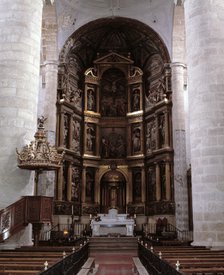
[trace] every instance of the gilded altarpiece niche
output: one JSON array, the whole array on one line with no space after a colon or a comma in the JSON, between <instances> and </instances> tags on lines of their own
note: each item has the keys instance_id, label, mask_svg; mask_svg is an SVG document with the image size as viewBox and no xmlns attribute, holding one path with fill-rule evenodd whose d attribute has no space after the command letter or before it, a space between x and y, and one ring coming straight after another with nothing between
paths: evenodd
<instances>
[{"instance_id":1,"label":"gilded altarpiece niche","mask_svg":"<svg viewBox=\"0 0 224 275\"><path fill-rule=\"evenodd\" d=\"M131 87L131 94L130 98L131 104L131 112L135 112L140 110L141 108L141 91L139 87L139 85L135 85Z\"/></svg>"},{"instance_id":2,"label":"gilded altarpiece niche","mask_svg":"<svg viewBox=\"0 0 224 275\"><path fill-rule=\"evenodd\" d=\"M87 104L86 108L89 112L90 111L96 112L97 110L97 104L96 89L94 85L88 85L86 89L87 89L86 94L87 94L86 98Z\"/></svg>"},{"instance_id":3,"label":"gilded altarpiece niche","mask_svg":"<svg viewBox=\"0 0 224 275\"><path fill-rule=\"evenodd\" d=\"M165 143L165 133L166 135L165 130L165 116L164 114L160 114L158 117L158 127L159 143L158 141L159 145L159 149L160 148L164 147Z\"/></svg>"},{"instance_id":4,"label":"gilded altarpiece niche","mask_svg":"<svg viewBox=\"0 0 224 275\"><path fill-rule=\"evenodd\" d=\"M132 131L131 129L132 135L132 153L135 154L140 153L142 149L141 138L141 124L139 123L137 123L132 125Z\"/></svg>"},{"instance_id":5,"label":"gilded altarpiece niche","mask_svg":"<svg viewBox=\"0 0 224 275\"><path fill-rule=\"evenodd\" d=\"M96 125L93 123L87 123L85 129L86 127L86 131L85 135L86 139L85 140L85 144L86 152L91 154L95 154L96 150Z\"/></svg>"},{"instance_id":6,"label":"gilded altarpiece niche","mask_svg":"<svg viewBox=\"0 0 224 275\"><path fill-rule=\"evenodd\" d=\"M80 155L81 155L81 123L77 117L73 116L72 121L72 133L71 146L71 150L74 151L75 154Z\"/></svg>"},{"instance_id":7,"label":"gilded altarpiece niche","mask_svg":"<svg viewBox=\"0 0 224 275\"><path fill-rule=\"evenodd\" d=\"M71 200L74 202L80 202L81 186L81 172L79 167L74 166L71 170L72 170L72 183L71 188L72 186L71 191Z\"/></svg>"},{"instance_id":8,"label":"gilded altarpiece niche","mask_svg":"<svg viewBox=\"0 0 224 275\"><path fill-rule=\"evenodd\" d=\"M165 165L164 163L160 163L159 168L160 166L160 182L161 194L161 198L162 200L166 200L166 176L165 169Z\"/></svg>"},{"instance_id":9,"label":"gilded altarpiece niche","mask_svg":"<svg viewBox=\"0 0 224 275\"><path fill-rule=\"evenodd\" d=\"M141 202L142 188L142 182L141 169L139 168L133 168L132 173L132 177L133 193L133 202L136 203Z\"/></svg>"},{"instance_id":10,"label":"gilded altarpiece niche","mask_svg":"<svg viewBox=\"0 0 224 275\"><path fill-rule=\"evenodd\" d=\"M69 148L69 138L70 128L69 130L70 126L69 128L70 122L70 114L69 116L66 112L64 115L63 121L64 119L64 126L63 124L64 128L63 126L64 131L63 132L63 142L64 148Z\"/></svg>"},{"instance_id":11,"label":"gilded altarpiece niche","mask_svg":"<svg viewBox=\"0 0 224 275\"><path fill-rule=\"evenodd\" d=\"M62 200L65 201L67 200L67 196L68 180L68 163L69 162L65 161L63 163L63 171L62 186Z\"/></svg>"},{"instance_id":12,"label":"gilded altarpiece niche","mask_svg":"<svg viewBox=\"0 0 224 275\"><path fill-rule=\"evenodd\" d=\"M101 115L104 117L121 117L126 115L127 109L127 105L126 92L127 82L124 75L120 70L116 69L109 69L103 74L101 84L101 98L100 102L101 110Z\"/></svg>"},{"instance_id":13,"label":"gilded altarpiece niche","mask_svg":"<svg viewBox=\"0 0 224 275\"><path fill-rule=\"evenodd\" d=\"M155 166L150 166L147 171L146 179L147 181L146 187L146 191L147 201L149 201L151 202L156 200L156 175Z\"/></svg>"},{"instance_id":14,"label":"gilded altarpiece niche","mask_svg":"<svg viewBox=\"0 0 224 275\"><path fill-rule=\"evenodd\" d=\"M100 145L101 151L101 157L104 158L122 158L126 156L126 140L125 133L126 129L124 128L102 128L101 131L101 136L102 134L101 141L101 147Z\"/></svg>"},{"instance_id":15,"label":"gilded altarpiece niche","mask_svg":"<svg viewBox=\"0 0 224 275\"><path fill-rule=\"evenodd\" d=\"M95 168L91 167L87 167L86 170L86 186L85 190L86 202L89 202L94 203L94 199L95 185Z\"/></svg>"},{"instance_id":16,"label":"gilded altarpiece niche","mask_svg":"<svg viewBox=\"0 0 224 275\"><path fill-rule=\"evenodd\" d=\"M154 150L156 149L156 123L154 119L146 123L146 127L144 128L146 128L145 139L146 149L146 153L150 153Z\"/></svg>"}]
</instances>

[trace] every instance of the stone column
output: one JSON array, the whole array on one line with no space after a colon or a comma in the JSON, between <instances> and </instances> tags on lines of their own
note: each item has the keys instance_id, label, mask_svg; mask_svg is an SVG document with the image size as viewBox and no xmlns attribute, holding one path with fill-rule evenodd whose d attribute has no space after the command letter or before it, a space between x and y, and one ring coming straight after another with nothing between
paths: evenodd
<instances>
[{"instance_id":1,"label":"stone column","mask_svg":"<svg viewBox=\"0 0 224 275\"><path fill-rule=\"evenodd\" d=\"M186 137L185 114L185 104L184 100L185 96L184 85L184 74L187 67L182 63L176 62L172 64L172 76L173 98L173 107L172 111L173 125L173 145L175 154L174 155L174 189L176 209L176 227L181 230L188 230L188 201L187 178L187 173L186 150Z\"/></svg>"},{"instance_id":2,"label":"stone column","mask_svg":"<svg viewBox=\"0 0 224 275\"><path fill-rule=\"evenodd\" d=\"M223 51L224 39L223 19L224 17L224 2L219 0L207 0L201 1L185 0L186 40L187 53L188 75L189 104L190 124L191 157L192 179L193 212L194 232L194 245L203 245L215 247L224 247L224 221L223 217L224 209L224 108L224 55Z\"/></svg>"},{"instance_id":3,"label":"stone column","mask_svg":"<svg viewBox=\"0 0 224 275\"><path fill-rule=\"evenodd\" d=\"M37 109L39 80L40 52L42 12L43 0L32 1L28 0L0 0L0 18L1 16L0 29L1 36L0 43L0 107L0 190L0 208L5 207L19 199L25 195L33 195L34 189L34 173L26 170L20 170L17 166L16 147L20 151L23 146L33 140L37 124ZM14 236L14 243L22 245L30 243L31 239L31 232L22 232L16 241Z\"/></svg>"},{"instance_id":4,"label":"stone column","mask_svg":"<svg viewBox=\"0 0 224 275\"><path fill-rule=\"evenodd\" d=\"M174 193L176 208L175 206L176 212L175 214L176 218L176 227L181 230L188 230L188 205L187 178L186 145L186 126L185 122L186 110L185 97L186 99L185 80L186 67L185 62L185 32L184 9L181 1L176 1L176 4L174 12L173 41L173 48L171 70L172 68L172 99L173 105L172 112L173 134L174 160Z\"/></svg>"}]
</instances>

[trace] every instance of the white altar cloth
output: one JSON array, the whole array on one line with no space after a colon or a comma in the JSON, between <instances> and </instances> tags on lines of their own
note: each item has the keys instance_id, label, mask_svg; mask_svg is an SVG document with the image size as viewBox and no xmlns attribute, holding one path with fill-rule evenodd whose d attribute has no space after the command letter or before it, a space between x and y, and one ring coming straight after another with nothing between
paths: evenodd
<instances>
[{"instance_id":1,"label":"white altar cloth","mask_svg":"<svg viewBox=\"0 0 224 275\"><path fill-rule=\"evenodd\" d=\"M99 220L94 219L91 221L92 235L93 236L104 236L110 234L117 234L129 236L133 236L134 226L134 219L128 218L127 219L127 214L117 214L117 210L115 209L110 209L108 214L98 214L97 217Z\"/></svg>"}]
</instances>

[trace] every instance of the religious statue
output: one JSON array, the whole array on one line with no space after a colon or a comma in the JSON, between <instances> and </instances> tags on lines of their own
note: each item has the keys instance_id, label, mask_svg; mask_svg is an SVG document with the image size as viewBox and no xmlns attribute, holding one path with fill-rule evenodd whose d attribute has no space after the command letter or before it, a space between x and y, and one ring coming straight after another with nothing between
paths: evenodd
<instances>
[{"instance_id":1,"label":"religious statue","mask_svg":"<svg viewBox=\"0 0 224 275\"><path fill-rule=\"evenodd\" d=\"M132 107L133 111L137 111L140 110L140 91L139 89L135 89L133 92L133 96L132 103L133 101Z\"/></svg>"},{"instance_id":2,"label":"religious statue","mask_svg":"<svg viewBox=\"0 0 224 275\"><path fill-rule=\"evenodd\" d=\"M132 140L133 146L133 152L136 153L134 152L139 152L141 149L141 131L140 129L136 127L135 129L134 127Z\"/></svg>"},{"instance_id":3,"label":"religious statue","mask_svg":"<svg viewBox=\"0 0 224 275\"><path fill-rule=\"evenodd\" d=\"M93 151L94 149L94 144L93 140L95 139L95 128L94 130L93 126L88 126L88 128L86 130L86 147L88 151Z\"/></svg>"},{"instance_id":4,"label":"religious statue","mask_svg":"<svg viewBox=\"0 0 224 275\"><path fill-rule=\"evenodd\" d=\"M48 119L46 118L42 115L40 118L39 116L37 120L38 128L44 128L44 122Z\"/></svg>"},{"instance_id":5,"label":"religious statue","mask_svg":"<svg viewBox=\"0 0 224 275\"><path fill-rule=\"evenodd\" d=\"M80 136L81 126L79 121L75 119L73 119L73 124L72 141L71 148L76 152L74 153L80 154Z\"/></svg>"},{"instance_id":6,"label":"religious statue","mask_svg":"<svg viewBox=\"0 0 224 275\"><path fill-rule=\"evenodd\" d=\"M92 89L89 89L87 92L87 110L92 111L96 110L95 109L95 97L93 93L94 93Z\"/></svg>"}]
</instances>

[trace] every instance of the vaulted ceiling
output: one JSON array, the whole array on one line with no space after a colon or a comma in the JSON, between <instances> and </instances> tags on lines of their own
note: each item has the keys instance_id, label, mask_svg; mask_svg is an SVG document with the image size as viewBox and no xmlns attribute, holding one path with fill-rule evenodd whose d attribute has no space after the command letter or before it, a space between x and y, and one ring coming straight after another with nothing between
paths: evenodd
<instances>
[{"instance_id":1,"label":"vaulted ceiling","mask_svg":"<svg viewBox=\"0 0 224 275\"><path fill-rule=\"evenodd\" d=\"M72 35L74 42L69 52L69 56L75 57L79 62L80 66L84 69L92 66L94 59L107 53L113 51L125 55L129 53L131 54L131 59L133 59L135 64L143 69L152 55L159 54L164 62L165 63L169 62L170 58L167 50L161 39L151 28L136 20L118 17L110 18L99 19L87 24L82 27Z\"/></svg>"}]
</instances>

